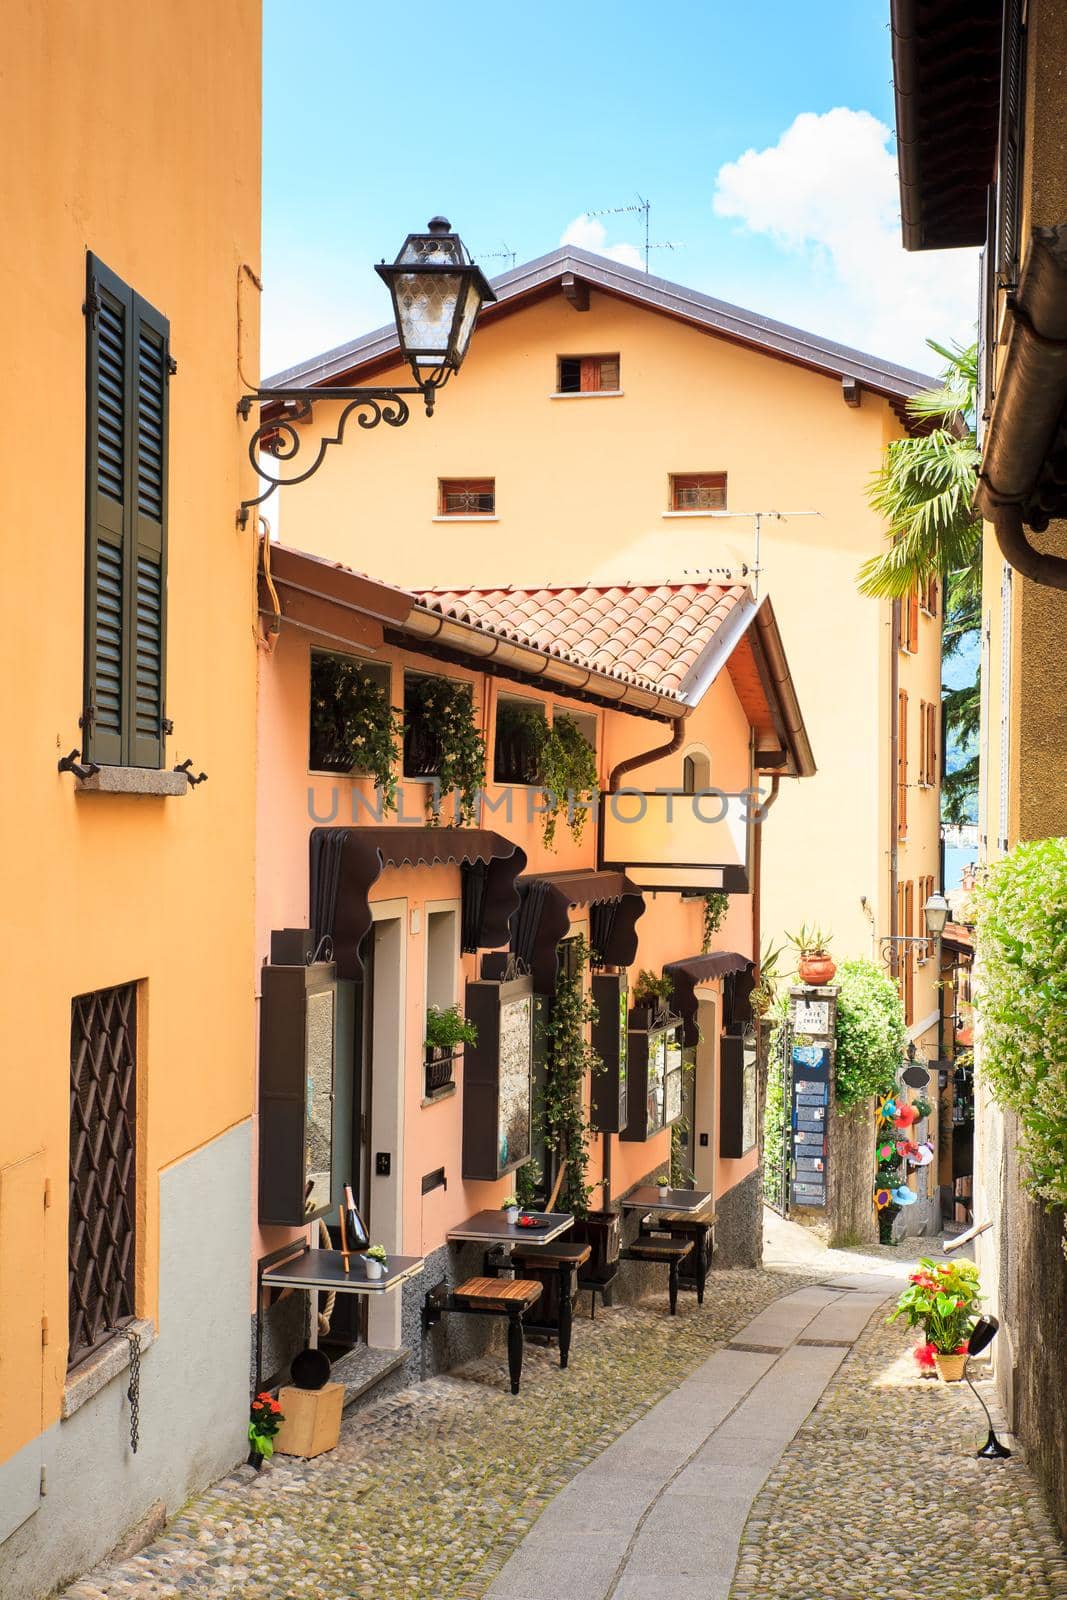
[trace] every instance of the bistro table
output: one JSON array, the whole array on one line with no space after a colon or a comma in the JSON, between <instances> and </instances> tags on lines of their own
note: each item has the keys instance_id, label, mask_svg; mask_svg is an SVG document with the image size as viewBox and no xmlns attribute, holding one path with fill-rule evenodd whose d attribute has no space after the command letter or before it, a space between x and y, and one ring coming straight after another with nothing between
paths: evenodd
<instances>
[{"instance_id":1,"label":"bistro table","mask_svg":"<svg viewBox=\"0 0 1067 1600\"><path fill-rule=\"evenodd\" d=\"M519 1212L529 1217L537 1224L535 1228L509 1224L502 1209L485 1209L447 1232L447 1240L452 1243L475 1242L511 1246L520 1241L527 1243L549 1243L568 1231L575 1220L573 1215L556 1213Z\"/></svg>"},{"instance_id":2,"label":"bistro table","mask_svg":"<svg viewBox=\"0 0 1067 1600\"><path fill-rule=\"evenodd\" d=\"M644 1212L682 1212L693 1215L703 1210L712 1198L711 1193L685 1189L664 1189L654 1185L646 1185L638 1188L622 1199L621 1204L624 1209Z\"/></svg>"},{"instance_id":3,"label":"bistro table","mask_svg":"<svg viewBox=\"0 0 1067 1600\"><path fill-rule=\"evenodd\" d=\"M372 1297L390 1293L423 1269L425 1259L396 1255L390 1256L380 1278L368 1277L364 1255L349 1251L347 1271L343 1253L338 1250L312 1249L306 1238L295 1240L262 1258L257 1262L257 1282L256 1387L258 1392L262 1379L262 1299L264 1289L294 1289L309 1292L312 1298L309 1348L318 1348L318 1293L348 1293Z\"/></svg>"}]
</instances>

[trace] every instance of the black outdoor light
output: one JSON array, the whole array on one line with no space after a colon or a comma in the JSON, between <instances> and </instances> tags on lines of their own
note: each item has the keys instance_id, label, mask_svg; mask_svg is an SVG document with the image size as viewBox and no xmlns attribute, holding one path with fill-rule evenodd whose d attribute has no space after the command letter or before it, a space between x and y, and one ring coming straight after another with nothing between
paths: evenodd
<instances>
[{"instance_id":1,"label":"black outdoor light","mask_svg":"<svg viewBox=\"0 0 1067 1600\"><path fill-rule=\"evenodd\" d=\"M1010 1458L1012 1452L1000 1442L995 1432L988 1407L969 1377L965 1362L964 1371L965 1380L982 1407L988 1424L988 1434L985 1443L976 1453L978 1459L993 1460ZM968 1340L967 1351L967 1360L981 1353L992 1341L999 1329L998 1319L992 1316L982 1316L976 1322Z\"/></svg>"},{"instance_id":2,"label":"black outdoor light","mask_svg":"<svg viewBox=\"0 0 1067 1600\"><path fill-rule=\"evenodd\" d=\"M923 906L924 920L927 932L925 936L901 935L887 936L881 939L880 946L883 958L888 965L892 965L900 948L916 945L927 945L930 937L940 940L948 919L950 908L946 898L940 892L932 892Z\"/></svg>"},{"instance_id":3,"label":"black outdoor light","mask_svg":"<svg viewBox=\"0 0 1067 1600\"><path fill-rule=\"evenodd\" d=\"M257 496L241 503L237 523L244 526L252 509L262 503L278 485L291 486L310 478L321 464L330 445L342 443L349 416L355 411L360 429L371 429L383 422L392 427L402 426L411 416L406 396L420 394L428 417L433 414L436 393L462 365L481 306L497 299L493 289L446 218L434 217L424 233L410 233L393 264L382 263L375 269L390 288L401 355L411 368L415 382L412 386L368 387L329 386L260 388L240 398L237 412L247 421L255 404L261 407L260 420L249 441L248 454L254 470L267 487ZM304 442L297 425L310 422L315 402L343 402L334 433L320 436L316 455L305 469L285 477L264 467L264 456L279 464L294 461Z\"/></svg>"}]
</instances>

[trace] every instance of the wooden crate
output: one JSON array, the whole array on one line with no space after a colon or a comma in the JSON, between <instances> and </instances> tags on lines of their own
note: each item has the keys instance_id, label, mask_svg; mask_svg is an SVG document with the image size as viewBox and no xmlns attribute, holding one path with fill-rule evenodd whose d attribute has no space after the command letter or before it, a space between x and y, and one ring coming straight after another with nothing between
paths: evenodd
<instances>
[{"instance_id":1,"label":"wooden crate","mask_svg":"<svg viewBox=\"0 0 1067 1600\"><path fill-rule=\"evenodd\" d=\"M307 1390L285 1385L280 1389L278 1398L285 1420L275 1438L275 1452L302 1457L312 1457L332 1449L338 1444L344 1398L344 1384L332 1383L318 1390Z\"/></svg>"}]
</instances>

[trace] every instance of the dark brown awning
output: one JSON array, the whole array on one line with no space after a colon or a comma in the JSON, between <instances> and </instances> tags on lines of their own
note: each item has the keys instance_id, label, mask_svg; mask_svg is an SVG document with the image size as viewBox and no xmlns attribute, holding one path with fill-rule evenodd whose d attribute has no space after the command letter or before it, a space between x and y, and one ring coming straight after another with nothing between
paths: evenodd
<instances>
[{"instance_id":1,"label":"dark brown awning","mask_svg":"<svg viewBox=\"0 0 1067 1600\"><path fill-rule=\"evenodd\" d=\"M524 850L492 830L397 825L393 826L317 827L310 834L310 919L317 941L328 935L332 939L338 977L352 979L362 976L359 947L372 922L369 892L386 867L484 863L486 867L477 936L479 948L493 949L508 942L510 920L519 903L515 880L527 862Z\"/></svg>"},{"instance_id":2,"label":"dark brown awning","mask_svg":"<svg viewBox=\"0 0 1067 1600\"><path fill-rule=\"evenodd\" d=\"M637 948L636 923L646 907L641 889L621 871L589 869L530 875L519 880L516 886L521 900L512 928L511 950L526 963L534 978L534 988L538 994L551 994L556 986L556 948L569 931L571 907L587 905L591 908L590 942L597 965L627 967L634 961Z\"/></svg>"},{"instance_id":3,"label":"dark brown awning","mask_svg":"<svg viewBox=\"0 0 1067 1600\"><path fill-rule=\"evenodd\" d=\"M672 1011L682 1018L684 1026L684 1044L690 1047L698 1043L696 986L720 977L732 979L724 988L724 999L722 1025L724 1029L750 1019L747 1013L747 1001L753 987L752 979L753 961L738 952L717 951L706 955L697 955L664 965L663 972L673 980L674 987L670 1002Z\"/></svg>"}]
</instances>

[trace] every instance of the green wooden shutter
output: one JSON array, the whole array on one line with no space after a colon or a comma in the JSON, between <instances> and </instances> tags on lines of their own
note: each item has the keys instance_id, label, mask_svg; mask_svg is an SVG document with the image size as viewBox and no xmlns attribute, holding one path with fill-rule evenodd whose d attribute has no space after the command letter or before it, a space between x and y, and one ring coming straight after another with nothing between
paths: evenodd
<instances>
[{"instance_id":1,"label":"green wooden shutter","mask_svg":"<svg viewBox=\"0 0 1067 1600\"><path fill-rule=\"evenodd\" d=\"M126 593L125 516L129 496L128 451L129 370L128 361L129 291L91 255L88 262L87 326L88 330L87 395L87 507L84 753L101 764L121 764L123 757L123 726L126 705L124 663L124 614Z\"/></svg>"},{"instance_id":2,"label":"green wooden shutter","mask_svg":"<svg viewBox=\"0 0 1067 1600\"><path fill-rule=\"evenodd\" d=\"M137 295L133 297L133 364L135 376L132 440L134 489L130 573L129 729L128 762L133 766L160 767L163 763L164 740L167 480L169 327L165 319Z\"/></svg>"},{"instance_id":3,"label":"green wooden shutter","mask_svg":"<svg viewBox=\"0 0 1067 1600\"><path fill-rule=\"evenodd\" d=\"M164 751L166 541L169 332L167 321L94 256L88 256L87 505L84 753L100 764L161 767Z\"/></svg>"}]
</instances>

